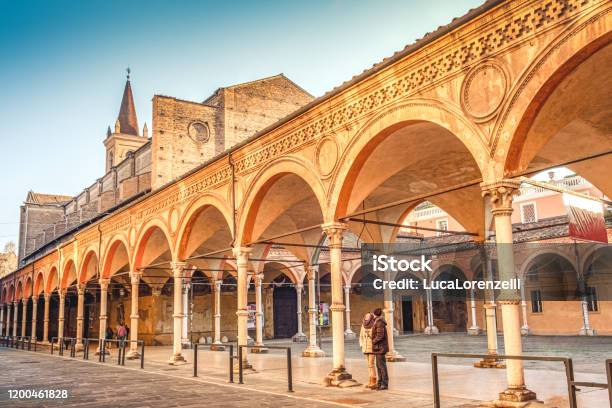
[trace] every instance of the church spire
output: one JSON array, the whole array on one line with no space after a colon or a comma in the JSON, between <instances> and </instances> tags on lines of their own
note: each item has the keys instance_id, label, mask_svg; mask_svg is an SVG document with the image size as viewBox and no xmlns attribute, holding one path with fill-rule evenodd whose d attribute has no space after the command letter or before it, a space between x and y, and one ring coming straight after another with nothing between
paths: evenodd
<instances>
[{"instance_id":1,"label":"church spire","mask_svg":"<svg viewBox=\"0 0 612 408\"><path fill-rule=\"evenodd\" d=\"M139 136L138 135L138 125L134 102L132 92L130 81L130 70L128 67L127 72L127 77L120 109L118 119L121 133Z\"/></svg>"}]
</instances>

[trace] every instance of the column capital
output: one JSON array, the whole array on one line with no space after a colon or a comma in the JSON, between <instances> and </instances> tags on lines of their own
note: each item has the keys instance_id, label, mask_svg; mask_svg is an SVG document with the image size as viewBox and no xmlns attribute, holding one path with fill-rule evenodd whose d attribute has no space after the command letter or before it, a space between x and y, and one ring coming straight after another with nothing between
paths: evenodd
<instances>
[{"instance_id":1,"label":"column capital","mask_svg":"<svg viewBox=\"0 0 612 408\"><path fill-rule=\"evenodd\" d=\"M341 246L342 242L342 238L345 231L348 228L346 223L339 222L337 221L326 223L321 225L321 229L326 235L329 239L329 246Z\"/></svg>"},{"instance_id":2,"label":"column capital","mask_svg":"<svg viewBox=\"0 0 612 408\"><path fill-rule=\"evenodd\" d=\"M37 295L33 295L32 298L32 300L34 304L38 302L39 296Z\"/></svg>"},{"instance_id":3,"label":"column capital","mask_svg":"<svg viewBox=\"0 0 612 408\"><path fill-rule=\"evenodd\" d=\"M18 307L19 301L20 300L14 300L13 303L15 307Z\"/></svg>"},{"instance_id":4,"label":"column capital","mask_svg":"<svg viewBox=\"0 0 612 408\"><path fill-rule=\"evenodd\" d=\"M58 289L58 293L60 297L61 298L65 298L67 290L65 289L67 288L61 288L63 289Z\"/></svg>"},{"instance_id":5,"label":"column capital","mask_svg":"<svg viewBox=\"0 0 612 408\"><path fill-rule=\"evenodd\" d=\"M264 278L264 274L262 273L256 273L258 274L254 274L254 279L256 287L257 286L262 286L262 285Z\"/></svg>"},{"instance_id":6,"label":"column capital","mask_svg":"<svg viewBox=\"0 0 612 408\"><path fill-rule=\"evenodd\" d=\"M319 266L317 265L313 266L309 266L307 267L308 275L308 279L315 279L315 277L319 270Z\"/></svg>"},{"instance_id":7,"label":"column capital","mask_svg":"<svg viewBox=\"0 0 612 408\"><path fill-rule=\"evenodd\" d=\"M249 256L252 251L252 248L248 247L236 247L232 249L232 252L235 258L238 265L246 266L247 265Z\"/></svg>"},{"instance_id":8,"label":"column capital","mask_svg":"<svg viewBox=\"0 0 612 408\"><path fill-rule=\"evenodd\" d=\"M224 282L220 279L214 281L214 287L215 291L221 291L222 282Z\"/></svg>"},{"instance_id":9,"label":"column capital","mask_svg":"<svg viewBox=\"0 0 612 408\"><path fill-rule=\"evenodd\" d=\"M85 292L86 285L84 284L78 284L77 287L77 292L79 296L84 296Z\"/></svg>"},{"instance_id":10,"label":"column capital","mask_svg":"<svg viewBox=\"0 0 612 408\"><path fill-rule=\"evenodd\" d=\"M100 286L102 290L107 290L110 283L110 279L108 278L100 278L99 281Z\"/></svg>"},{"instance_id":11,"label":"column capital","mask_svg":"<svg viewBox=\"0 0 612 408\"><path fill-rule=\"evenodd\" d=\"M184 262L174 262L174 261L170 263L170 266L173 272L173 277L177 278L182 276L184 269L186 269L188 263Z\"/></svg>"},{"instance_id":12,"label":"column capital","mask_svg":"<svg viewBox=\"0 0 612 408\"><path fill-rule=\"evenodd\" d=\"M27 305L27 304L29 300L30 299L25 297L23 298L22 299L22 303L23 305Z\"/></svg>"},{"instance_id":13,"label":"column capital","mask_svg":"<svg viewBox=\"0 0 612 408\"><path fill-rule=\"evenodd\" d=\"M345 284L343 287L345 292L348 292L346 293L350 292L351 286L352 288L351 284Z\"/></svg>"},{"instance_id":14,"label":"column capital","mask_svg":"<svg viewBox=\"0 0 612 408\"><path fill-rule=\"evenodd\" d=\"M510 215L512 212L512 203L514 195L518 194L521 182L517 180L509 179L504 179L492 182L484 182L480 184L483 197L489 197L492 207L491 211L495 215Z\"/></svg>"},{"instance_id":15,"label":"column capital","mask_svg":"<svg viewBox=\"0 0 612 408\"><path fill-rule=\"evenodd\" d=\"M43 295L46 303L47 302L50 300L51 296L51 294L49 293L44 293Z\"/></svg>"},{"instance_id":16,"label":"column capital","mask_svg":"<svg viewBox=\"0 0 612 408\"><path fill-rule=\"evenodd\" d=\"M140 271L136 271L138 272L130 272L129 277L130 275L130 280L132 285L136 285L140 283L140 280L142 276L142 272Z\"/></svg>"},{"instance_id":17,"label":"column capital","mask_svg":"<svg viewBox=\"0 0 612 408\"><path fill-rule=\"evenodd\" d=\"M303 291L304 287L305 286L301 283L297 283L295 286L296 291L300 292Z\"/></svg>"}]
</instances>

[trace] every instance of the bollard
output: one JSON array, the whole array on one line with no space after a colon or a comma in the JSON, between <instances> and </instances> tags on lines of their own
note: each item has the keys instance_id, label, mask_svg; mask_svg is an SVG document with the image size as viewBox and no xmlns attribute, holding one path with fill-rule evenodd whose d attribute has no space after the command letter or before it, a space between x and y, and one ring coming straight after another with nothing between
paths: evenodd
<instances>
[{"instance_id":1,"label":"bollard","mask_svg":"<svg viewBox=\"0 0 612 408\"><path fill-rule=\"evenodd\" d=\"M242 347L241 345L237 345L238 349L238 357L239 363L238 361L239 375L239 384L243 384L243 368L242 351Z\"/></svg>"},{"instance_id":2,"label":"bollard","mask_svg":"<svg viewBox=\"0 0 612 408\"><path fill-rule=\"evenodd\" d=\"M144 369L144 360L145 346L144 341L142 341L141 348L141 369Z\"/></svg>"},{"instance_id":3,"label":"bollard","mask_svg":"<svg viewBox=\"0 0 612 408\"><path fill-rule=\"evenodd\" d=\"M106 358L106 339L102 340L102 354L101 352L102 358L102 362L105 362Z\"/></svg>"},{"instance_id":4,"label":"bollard","mask_svg":"<svg viewBox=\"0 0 612 408\"><path fill-rule=\"evenodd\" d=\"M122 354L121 366L125 366L126 350L126 348L129 343L124 341L122 349L123 349Z\"/></svg>"},{"instance_id":5,"label":"bollard","mask_svg":"<svg viewBox=\"0 0 612 408\"><path fill-rule=\"evenodd\" d=\"M292 370L291 351L291 347L287 347L287 363L288 375L287 373L288 381L288 390L289 392L293 392L292 381Z\"/></svg>"},{"instance_id":6,"label":"bollard","mask_svg":"<svg viewBox=\"0 0 612 408\"><path fill-rule=\"evenodd\" d=\"M118 360L117 364L120 365L121 365L121 360L123 344L123 341L122 341L118 343Z\"/></svg>"},{"instance_id":7,"label":"bollard","mask_svg":"<svg viewBox=\"0 0 612 408\"><path fill-rule=\"evenodd\" d=\"M198 376L197 372L198 366L198 343L195 343L193 347L194 351L194 366L193 377L197 377Z\"/></svg>"},{"instance_id":8,"label":"bollard","mask_svg":"<svg viewBox=\"0 0 612 408\"><path fill-rule=\"evenodd\" d=\"M83 347L83 359L86 360L88 359L88 355L89 339L85 338L84 340Z\"/></svg>"},{"instance_id":9,"label":"bollard","mask_svg":"<svg viewBox=\"0 0 612 408\"><path fill-rule=\"evenodd\" d=\"M229 347L229 381L230 383L234 383L233 361L234 360L233 349L233 344L230 344Z\"/></svg>"}]
</instances>

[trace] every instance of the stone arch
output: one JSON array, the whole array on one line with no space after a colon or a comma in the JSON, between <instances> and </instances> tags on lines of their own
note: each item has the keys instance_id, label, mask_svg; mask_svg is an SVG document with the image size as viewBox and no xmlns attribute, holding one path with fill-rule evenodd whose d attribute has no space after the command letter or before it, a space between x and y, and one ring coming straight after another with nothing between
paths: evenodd
<instances>
[{"instance_id":1,"label":"stone arch","mask_svg":"<svg viewBox=\"0 0 612 408\"><path fill-rule=\"evenodd\" d=\"M126 238L121 234L119 234L110 239L103 253L101 266L100 277L104 278L108 278L117 271L112 272L115 261L115 258L120 252L126 260L129 267L131 267L131 249Z\"/></svg>"},{"instance_id":2,"label":"stone arch","mask_svg":"<svg viewBox=\"0 0 612 408\"><path fill-rule=\"evenodd\" d=\"M286 157L272 162L259 171L246 191L241 209L237 238L237 245L244 245L256 239L280 217L300 203L294 200L312 200L317 203L321 214L309 214L309 218L300 220L311 225L317 222L323 222L326 194L323 186L312 166L304 161L295 157ZM289 205L285 207L267 208L266 213L272 217L263 221L259 211L262 204L266 199L268 194L281 194L277 187L292 182L297 193L285 192L289 197L285 200L272 200L276 203ZM303 254L295 254L299 257Z\"/></svg>"},{"instance_id":3,"label":"stone arch","mask_svg":"<svg viewBox=\"0 0 612 408\"><path fill-rule=\"evenodd\" d=\"M26 298L28 298L32 296L32 277L30 276L28 276L25 280L23 297Z\"/></svg>"},{"instance_id":4,"label":"stone arch","mask_svg":"<svg viewBox=\"0 0 612 408\"><path fill-rule=\"evenodd\" d=\"M23 297L24 296L23 289L23 284L22 280L19 280L17 284L16 293L15 291L14 301L20 301Z\"/></svg>"},{"instance_id":5,"label":"stone arch","mask_svg":"<svg viewBox=\"0 0 612 408\"><path fill-rule=\"evenodd\" d=\"M15 299L15 288L14 283L11 283L10 287L9 285L8 296L8 303L12 303Z\"/></svg>"},{"instance_id":6,"label":"stone arch","mask_svg":"<svg viewBox=\"0 0 612 408\"><path fill-rule=\"evenodd\" d=\"M143 257L149 244L153 244L157 243L161 245L166 245L169 253L167 257L169 262L176 260L173 242L166 223L158 219L153 219L142 226L138 235L134 249L130 266L137 270L143 267L147 262ZM156 242L151 242L154 238ZM166 251L159 255L163 255Z\"/></svg>"},{"instance_id":7,"label":"stone arch","mask_svg":"<svg viewBox=\"0 0 612 408\"><path fill-rule=\"evenodd\" d=\"M61 277L61 284L60 288L65 289L73 283L71 282L76 282L78 277L78 270L75 262L72 258L68 258L64 263L62 270Z\"/></svg>"},{"instance_id":8,"label":"stone arch","mask_svg":"<svg viewBox=\"0 0 612 408\"><path fill-rule=\"evenodd\" d=\"M509 94L494 134L494 160L495 164L494 177L499 178L525 170L539 149L545 143L544 139L531 146L528 143L528 136L542 110L559 85L583 63L612 42L612 34L609 24L610 19L606 18L607 10L601 9L576 21L567 28L564 35L551 42L519 77ZM552 139L553 135L548 135L548 139Z\"/></svg>"},{"instance_id":9,"label":"stone arch","mask_svg":"<svg viewBox=\"0 0 612 408\"><path fill-rule=\"evenodd\" d=\"M82 261L81 262L80 269L78 275L77 283L85 283L96 275L99 276L99 260L97 251L93 248L91 248L86 251Z\"/></svg>"},{"instance_id":10,"label":"stone arch","mask_svg":"<svg viewBox=\"0 0 612 408\"><path fill-rule=\"evenodd\" d=\"M59 276L57 267L54 264L49 270L45 283L45 293L52 293L59 285Z\"/></svg>"},{"instance_id":11,"label":"stone arch","mask_svg":"<svg viewBox=\"0 0 612 408\"><path fill-rule=\"evenodd\" d=\"M5 285L2 289L2 291L0 299L0 303L4 304L8 302L7 296L7 288Z\"/></svg>"},{"instance_id":12,"label":"stone arch","mask_svg":"<svg viewBox=\"0 0 612 408\"><path fill-rule=\"evenodd\" d=\"M233 222L232 211L228 206L226 201L219 194L213 193L206 193L192 201L185 210L179 222L179 226L178 230L175 252L180 260L186 258L185 252L187 241L194 223L200 214L208 208L213 208L222 216L231 232Z\"/></svg>"},{"instance_id":13,"label":"stone arch","mask_svg":"<svg viewBox=\"0 0 612 408\"><path fill-rule=\"evenodd\" d=\"M281 260L270 260L265 263L262 269L262 273L266 274L267 271L277 272L273 278L270 274L270 281L277 277L280 274L284 274L290 279L293 284L297 284L303 281L303 277L294 269L300 267ZM266 265L271 265L276 264L280 265L284 269L270 269L266 270Z\"/></svg>"},{"instance_id":14,"label":"stone arch","mask_svg":"<svg viewBox=\"0 0 612 408\"><path fill-rule=\"evenodd\" d=\"M34 284L33 288L33 292L32 292L34 296L39 296L44 290L44 283L45 285L44 279L44 275L43 271L38 271L35 276Z\"/></svg>"},{"instance_id":15,"label":"stone arch","mask_svg":"<svg viewBox=\"0 0 612 408\"><path fill-rule=\"evenodd\" d=\"M578 285L575 264L570 261L566 256L557 252L548 251L537 254L528 264L525 270L524 283L525 291L529 293L534 289L541 291L541 300L578 300L577 295ZM551 273L545 268L554 262L559 262L558 267L552 269ZM547 261L545 265L537 265L540 260ZM548 272L542 276L541 270Z\"/></svg>"},{"instance_id":16,"label":"stone arch","mask_svg":"<svg viewBox=\"0 0 612 408\"><path fill-rule=\"evenodd\" d=\"M399 103L387 109L383 113L364 124L351 140L341 156L339 166L332 179L330 190L330 197L328 219L333 220L347 214L351 193L359 173L375 149L386 139L395 132L403 128L418 124L429 124L443 130L454 137L467 151L476 164L476 173L480 176L486 167L488 155L484 141L485 137L458 109L430 99L414 99L410 101Z\"/></svg>"},{"instance_id":17,"label":"stone arch","mask_svg":"<svg viewBox=\"0 0 612 408\"><path fill-rule=\"evenodd\" d=\"M529 255L522 264L522 268L518 271L518 277L522 279L526 278L528 272L535 262L537 258L543 255L553 255L557 256L561 258L570 265L571 265L574 270L577 270L576 260L571 258L561 250L557 248L552 247L548 247L540 251L537 251ZM571 245L569 244L563 244L566 245Z\"/></svg>"}]
</instances>

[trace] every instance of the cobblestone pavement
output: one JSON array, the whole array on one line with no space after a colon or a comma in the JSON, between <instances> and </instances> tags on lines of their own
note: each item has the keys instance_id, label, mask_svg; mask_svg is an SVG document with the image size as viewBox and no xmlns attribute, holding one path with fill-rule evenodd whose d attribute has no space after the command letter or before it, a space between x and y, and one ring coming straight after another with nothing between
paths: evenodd
<instances>
[{"instance_id":1,"label":"cobblestone pavement","mask_svg":"<svg viewBox=\"0 0 612 408\"><path fill-rule=\"evenodd\" d=\"M138 370L136 362L128 362L126 368L66 357L53 356L42 352L32 352L0 348L0 407L51 407L60 406L83 407L188 407L253 407L255 403L258 408L269 407L374 407L386 407L423 408L432 406L431 397L390 392L380 393L364 390L360 387L342 390L300 384L299 390L292 394L278 390L278 381L274 385L277 391L266 390L267 386L257 386L265 383L265 378L247 380L254 386L225 384L217 378L209 377L195 379L188 376L193 366L170 367L151 362L147 370ZM52 400L28 399L11 399L9 390L42 390L46 389L68 390L68 398ZM463 408L476 408L478 404L469 400L451 399L445 402L444 407Z\"/></svg>"}]
</instances>

